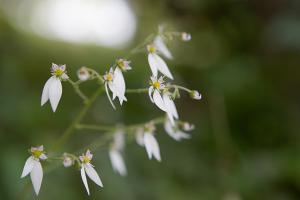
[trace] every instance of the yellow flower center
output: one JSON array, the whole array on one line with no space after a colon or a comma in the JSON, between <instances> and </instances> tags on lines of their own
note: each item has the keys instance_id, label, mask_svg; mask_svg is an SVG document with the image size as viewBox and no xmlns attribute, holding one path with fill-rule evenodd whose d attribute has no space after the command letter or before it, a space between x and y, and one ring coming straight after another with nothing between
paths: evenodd
<instances>
[{"instance_id":1,"label":"yellow flower center","mask_svg":"<svg viewBox=\"0 0 300 200\"><path fill-rule=\"evenodd\" d=\"M54 70L54 75L58 77L59 77L65 72L59 68Z\"/></svg>"},{"instance_id":2,"label":"yellow flower center","mask_svg":"<svg viewBox=\"0 0 300 200\"><path fill-rule=\"evenodd\" d=\"M151 44L148 48L149 53L156 53L156 47L152 45Z\"/></svg>"},{"instance_id":3,"label":"yellow flower center","mask_svg":"<svg viewBox=\"0 0 300 200\"><path fill-rule=\"evenodd\" d=\"M152 84L154 88L159 89L160 89L161 83L157 81L154 81L156 82L152 82L154 83Z\"/></svg>"},{"instance_id":4,"label":"yellow flower center","mask_svg":"<svg viewBox=\"0 0 300 200\"><path fill-rule=\"evenodd\" d=\"M91 160L89 157L85 156L84 155L83 160L82 162L86 164L90 162Z\"/></svg>"},{"instance_id":5,"label":"yellow flower center","mask_svg":"<svg viewBox=\"0 0 300 200\"><path fill-rule=\"evenodd\" d=\"M33 149L32 154L35 158L39 158L42 154L43 152L38 150L34 150Z\"/></svg>"},{"instance_id":6,"label":"yellow flower center","mask_svg":"<svg viewBox=\"0 0 300 200\"><path fill-rule=\"evenodd\" d=\"M110 73L106 75L106 80L108 81L112 81L113 79L113 75Z\"/></svg>"}]
</instances>

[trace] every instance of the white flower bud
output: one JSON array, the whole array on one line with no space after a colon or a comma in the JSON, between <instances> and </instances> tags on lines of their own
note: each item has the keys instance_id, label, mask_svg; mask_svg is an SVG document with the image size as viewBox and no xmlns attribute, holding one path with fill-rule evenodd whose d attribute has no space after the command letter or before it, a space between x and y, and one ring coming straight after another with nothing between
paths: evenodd
<instances>
[{"instance_id":1,"label":"white flower bud","mask_svg":"<svg viewBox=\"0 0 300 200\"><path fill-rule=\"evenodd\" d=\"M193 89L190 93L190 97L194 99L199 100L203 97L202 96L198 91L194 90Z\"/></svg>"},{"instance_id":2,"label":"white flower bud","mask_svg":"<svg viewBox=\"0 0 300 200\"><path fill-rule=\"evenodd\" d=\"M73 165L74 164L74 160L69 156L65 154L63 155L64 157L63 163L64 167L69 167Z\"/></svg>"},{"instance_id":3,"label":"white flower bud","mask_svg":"<svg viewBox=\"0 0 300 200\"><path fill-rule=\"evenodd\" d=\"M79 79L79 80L83 81L87 81L90 77L90 73L89 72L86 68L87 67L82 67L77 71L77 75Z\"/></svg>"},{"instance_id":4,"label":"white flower bud","mask_svg":"<svg viewBox=\"0 0 300 200\"><path fill-rule=\"evenodd\" d=\"M186 42L191 40L191 34L184 32L182 32L181 37L182 41L185 41Z\"/></svg>"},{"instance_id":5,"label":"white flower bud","mask_svg":"<svg viewBox=\"0 0 300 200\"><path fill-rule=\"evenodd\" d=\"M194 129L194 125L187 122L184 122L182 125L182 129L185 131L190 131Z\"/></svg>"}]
</instances>

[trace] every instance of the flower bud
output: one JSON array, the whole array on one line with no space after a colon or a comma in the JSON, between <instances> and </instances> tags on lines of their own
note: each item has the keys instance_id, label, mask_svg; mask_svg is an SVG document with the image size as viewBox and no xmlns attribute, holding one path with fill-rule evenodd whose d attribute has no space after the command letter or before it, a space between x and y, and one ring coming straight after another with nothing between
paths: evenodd
<instances>
[{"instance_id":1,"label":"flower bud","mask_svg":"<svg viewBox=\"0 0 300 200\"><path fill-rule=\"evenodd\" d=\"M77 75L79 79L79 80L83 81L87 81L90 77L90 74L86 67L82 67L77 71Z\"/></svg>"},{"instance_id":2,"label":"flower bud","mask_svg":"<svg viewBox=\"0 0 300 200\"><path fill-rule=\"evenodd\" d=\"M63 162L64 167L69 167L73 165L74 164L74 160L69 156L66 154L64 154L63 157L64 157Z\"/></svg>"},{"instance_id":3,"label":"flower bud","mask_svg":"<svg viewBox=\"0 0 300 200\"><path fill-rule=\"evenodd\" d=\"M191 34L184 32L182 32L181 37L182 41L185 41L186 42L191 40Z\"/></svg>"},{"instance_id":4,"label":"flower bud","mask_svg":"<svg viewBox=\"0 0 300 200\"><path fill-rule=\"evenodd\" d=\"M194 129L194 125L187 122L184 122L182 125L182 129L185 131L190 131Z\"/></svg>"},{"instance_id":5,"label":"flower bud","mask_svg":"<svg viewBox=\"0 0 300 200\"><path fill-rule=\"evenodd\" d=\"M203 97L202 96L198 91L194 90L193 89L190 93L190 97L194 99L199 100Z\"/></svg>"}]
</instances>

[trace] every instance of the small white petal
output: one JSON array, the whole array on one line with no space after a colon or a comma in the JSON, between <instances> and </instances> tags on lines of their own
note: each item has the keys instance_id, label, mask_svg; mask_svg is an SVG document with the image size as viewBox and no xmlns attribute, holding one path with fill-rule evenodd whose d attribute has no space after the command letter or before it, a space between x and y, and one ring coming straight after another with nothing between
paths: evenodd
<instances>
[{"instance_id":1,"label":"small white petal","mask_svg":"<svg viewBox=\"0 0 300 200\"><path fill-rule=\"evenodd\" d=\"M43 153L42 153L39 158L39 159L44 160L46 160L48 157Z\"/></svg>"},{"instance_id":2,"label":"small white petal","mask_svg":"<svg viewBox=\"0 0 300 200\"><path fill-rule=\"evenodd\" d=\"M87 174L90 179L94 182L101 187L103 187L103 185L101 181L99 176L96 171L91 164L87 163L89 164L84 164L84 167Z\"/></svg>"},{"instance_id":3,"label":"small white petal","mask_svg":"<svg viewBox=\"0 0 300 200\"><path fill-rule=\"evenodd\" d=\"M81 167L81 171L80 169L81 173L81 177L85 187L88 194L89 196L90 194L89 189L86 176L85 172L84 167Z\"/></svg>"},{"instance_id":4,"label":"small white petal","mask_svg":"<svg viewBox=\"0 0 300 200\"><path fill-rule=\"evenodd\" d=\"M135 137L137 144L143 147L144 145L144 137L143 128L139 128L136 133L135 136Z\"/></svg>"},{"instance_id":5,"label":"small white petal","mask_svg":"<svg viewBox=\"0 0 300 200\"><path fill-rule=\"evenodd\" d=\"M41 164L39 161L34 160L34 164L32 170L30 174L31 180L36 194L37 196L40 190L41 185L43 177L43 172Z\"/></svg>"},{"instance_id":6,"label":"small white petal","mask_svg":"<svg viewBox=\"0 0 300 200\"><path fill-rule=\"evenodd\" d=\"M48 101L49 97L49 88L52 82L55 78L55 76L53 76L49 78L45 84L43 88L41 100L41 106L42 106Z\"/></svg>"},{"instance_id":7,"label":"small white petal","mask_svg":"<svg viewBox=\"0 0 300 200\"><path fill-rule=\"evenodd\" d=\"M191 138L191 135L190 135L179 130L176 130L169 120L167 120L164 125L165 130L170 137L177 141L179 141L183 139L187 139Z\"/></svg>"},{"instance_id":8,"label":"small white petal","mask_svg":"<svg viewBox=\"0 0 300 200\"><path fill-rule=\"evenodd\" d=\"M152 97L153 90L154 90L153 86L151 86L150 88L149 86L148 93L149 97L152 103L154 103L154 101Z\"/></svg>"},{"instance_id":9,"label":"small white petal","mask_svg":"<svg viewBox=\"0 0 300 200\"><path fill-rule=\"evenodd\" d=\"M121 150L123 150L125 145L125 139L123 130L119 129L114 135L114 148L120 151Z\"/></svg>"},{"instance_id":10,"label":"small white petal","mask_svg":"<svg viewBox=\"0 0 300 200\"><path fill-rule=\"evenodd\" d=\"M168 111L172 113L173 116L177 119L178 119L178 113L174 102L170 97L168 94L164 94L163 97L164 102Z\"/></svg>"},{"instance_id":11,"label":"small white petal","mask_svg":"<svg viewBox=\"0 0 300 200\"><path fill-rule=\"evenodd\" d=\"M149 133L145 133L144 136L144 142L145 146L149 159L153 158L152 157L152 155L159 161L161 161L160 151L159 146L157 141L153 135L154 134Z\"/></svg>"},{"instance_id":12,"label":"small white petal","mask_svg":"<svg viewBox=\"0 0 300 200\"><path fill-rule=\"evenodd\" d=\"M51 105L53 112L55 112L61 97L62 93L62 86L61 82L58 77L57 79L56 76L52 81L49 87L49 97Z\"/></svg>"},{"instance_id":13,"label":"small white petal","mask_svg":"<svg viewBox=\"0 0 300 200\"><path fill-rule=\"evenodd\" d=\"M163 40L160 36L157 36L154 40L154 44L159 51L167 58L169 59L173 59L173 57L171 53L165 44Z\"/></svg>"},{"instance_id":14,"label":"small white petal","mask_svg":"<svg viewBox=\"0 0 300 200\"><path fill-rule=\"evenodd\" d=\"M157 54L153 54L153 52L150 57L148 55L148 58L150 66L151 68L151 65L156 67L157 70L156 71L158 70L163 74L168 77L168 78L173 79L173 77L167 65L163 59L159 56ZM158 75L157 74L156 72L156 75L153 73L154 76Z\"/></svg>"},{"instance_id":15,"label":"small white petal","mask_svg":"<svg viewBox=\"0 0 300 200\"><path fill-rule=\"evenodd\" d=\"M25 163L21 177L22 178L26 176L32 171L34 164L35 164L34 159L31 155L26 161Z\"/></svg>"},{"instance_id":16,"label":"small white petal","mask_svg":"<svg viewBox=\"0 0 300 200\"><path fill-rule=\"evenodd\" d=\"M154 102L157 106L158 107L162 110L166 112L167 112L164 102L160 94L157 90L154 90L153 96L153 100Z\"/></svg>"},{"instance_id":17,"label":"small white petal","mask_svg":"<svg viewBox=\"0 0 300 200\"><path fill-rule=\"evenodd\" d=\"M125 82L122 71L121 72L120 68L117 67L114 72L114 79L113 81L115 85L118 89L119 95L124 96L125 94L126 87Z\"/></svg>"},{"instance_id":18,"label":"small white petal","mask_svg":"<svg viewBox=\"0 0 300 200\"><path fill-rule=\"evenodd\" d=\"M157 76L158 73L157 62L155 59L155 54L151 53L149 53L148 56L148 62L153 75L156 76Z\"/></svg>"},{"instance_id":19,"label":"small white petal","mask_svg":"<svg viewBox=\"0 0 300 200\"><path fill-rule=\"evenodd\" d=\"M121 176L124 176L128 173L127 172L126 168L125 163L122 156L120 152L115 150L110 150L109 153L109 155L114 171L118 172Z\"/></svg>"}]
</instances>

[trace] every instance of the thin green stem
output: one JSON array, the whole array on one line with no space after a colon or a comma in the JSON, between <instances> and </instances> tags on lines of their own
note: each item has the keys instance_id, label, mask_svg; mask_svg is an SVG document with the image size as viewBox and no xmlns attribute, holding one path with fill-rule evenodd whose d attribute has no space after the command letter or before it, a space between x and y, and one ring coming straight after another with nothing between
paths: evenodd
<instances>
[{"instance_id":1,"label":"thin green stem","mask_svg":"<svg viewBox=\"0 0 300 200\"><path fill-rule=\"evenodd\" d=\"M82 108L78 115L77 116L70 125L63 133L61 137L59 138L57 142L54 146L53 150L56 151L61 147L72 134L77 124L81 123L80 122L86 114L89 109L93 104L97 98L104 90L105 89L101 86L92 96L86 103Z\"/></svg>"},{"instance_id":2,"label":"thin green stem","mask_svg":"<svg viewBox=\"0 0 300 200\"><path fill-rule=\"evenodd\" d=\"M144 93L148 92L148 88L143 88L139 89L126 89L126 93Z\"/></svg>"},{"instance_id":3,"label":"thin green stem","mask_svg":"<svg viewBox=\"0 0 300 200\"><path fill-rule=\"evenodd\" d=\"M79 85L81 82L82 81L79 81L75 82L70 79L67 79L68 82L73 86L74 90L79 96L80 97L84 100L84 102L88 101L88 99L86 95L80 90Z\"/></svg>"},{"instance_id":4,"label":"thin green stem","mask_svg":"<svg viewBox=\"0 0 300 200\"><path fill-rule=\"evenodd\" d=\"M113 131L116 129L112 126L108 126L98 125L80 124L77 124L76 127L76 129L81 130L85 129L99 131Z\"/></svg>"}]
</instances>

